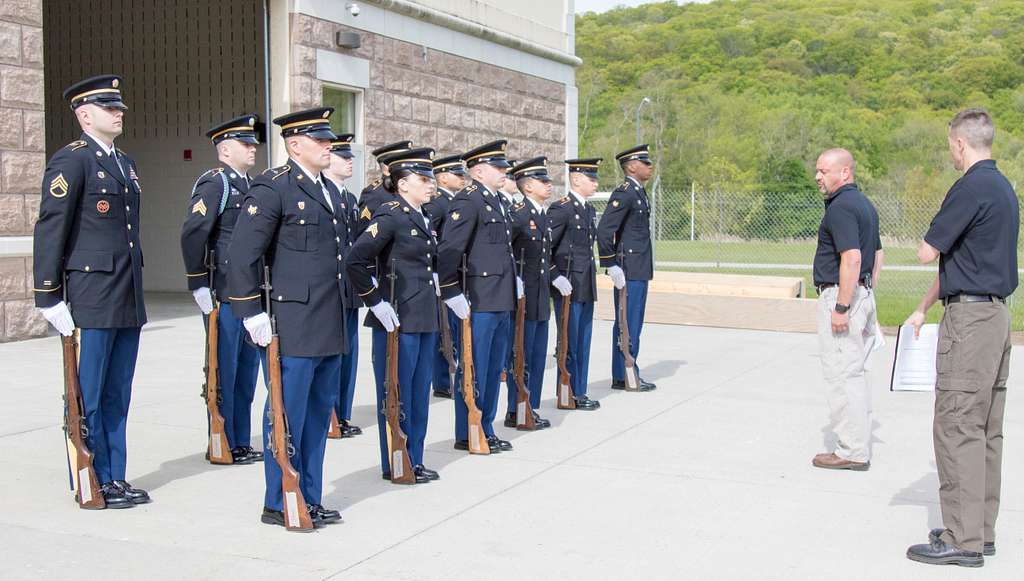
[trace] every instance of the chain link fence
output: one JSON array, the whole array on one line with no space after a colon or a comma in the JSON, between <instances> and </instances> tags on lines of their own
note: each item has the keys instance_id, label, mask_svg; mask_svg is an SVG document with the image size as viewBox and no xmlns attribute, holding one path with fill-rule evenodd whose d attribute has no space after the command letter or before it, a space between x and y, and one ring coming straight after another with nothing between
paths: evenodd
<instances>
[{"instance_id":1,"label":"chain link fence","mask_svg":"<svg viewBox=\"0 0 1024 581\"><path fill-rule=\"evenodd\" d=\"M779 192L726 191L662 187L656 183L649 186L652 208L652 233L655 243L656 269L696 272L803 277L807 297L816 297L812 279L812 264L824 205L817 191ZM877 209L885 258L876 294L880 322L886 326L898 326L913 310L936 276L937 264L919 265L916 256L917 246L941 203L941 198L915 201L897 195L870 193L869 197ZM1018 292L1008 300L1013 316L1013 331L1024 331L1024 308ZM593 201L599 213L603 211L612 188L602 188ZM943 309L934 307L929 314L929 321L937 321Z\"/></svg>"}]
</instances>

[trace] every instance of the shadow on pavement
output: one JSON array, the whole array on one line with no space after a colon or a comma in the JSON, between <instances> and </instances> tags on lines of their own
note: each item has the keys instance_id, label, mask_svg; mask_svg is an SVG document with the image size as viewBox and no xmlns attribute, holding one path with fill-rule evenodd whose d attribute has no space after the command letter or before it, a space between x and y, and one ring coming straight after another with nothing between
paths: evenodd
<instances>
[{"instance_id":1,"label":"shadow on pavement","mask_svg":"<svg viewBox=\"0 0 1024 581\"><path fill-rule=\"evenodd\" d=\"M890 502L890 506L920 506L925 508L927 512L926 524L928 529L943 527L941 515L941 509L938 499L939 482L936 470L924 475L899 491L893 496ZM935 468L934 461L931 466Z\"/></svg>"}]
</instances>

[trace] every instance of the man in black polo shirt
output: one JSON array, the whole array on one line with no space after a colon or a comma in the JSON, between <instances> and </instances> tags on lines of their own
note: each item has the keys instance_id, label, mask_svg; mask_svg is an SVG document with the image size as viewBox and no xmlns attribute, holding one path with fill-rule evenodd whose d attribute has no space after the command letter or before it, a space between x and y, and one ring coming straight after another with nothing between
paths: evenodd
<instances>
[{"instance_id":1,"label":"man in black polo shirt","mask_svg":"<svg viewBox=\"0 0 1024 581\"><path fill-rule=\"evenodd\" d=\"M1019 224L1019 210L1016 193L990 157L995 128L989 115L982 109L967 109L957 114L950 123L948 142L954 167L965 174L951 187L917 252L923 265L939 258L939 274L907 322L919 333L928 309L940 298L945 308L938 336L936 397L933 426L934 449L940 485L939 494L944 528L931 530L928 544L912 545L907 552L908 559L926 563L981 567L984 563L983 555L995 555L994 526L1000 503L1002 432L1010 351L1010 316L1004 300L1017 288L1017 247Z\"/></svg>"},{"instance_id":2,"label":"man in black polo shirt","mask_svg":"<svg viewBox=\"0 0 1024 581\"><path fill-rule=\"evenodd\" d=\"M817 326L830 418L830 429L835 435L834 451L816 455L811 463L818 468L863 471L870 467L871 418L870 389L865 368L877 331L876 307L872 290L883 261L877 211L854 182L854 159L846 149L829 149L820 155L816 164L816 181L825 198L825 210L819 230L813 269L814 282L819 294Z\"/></svg>"}]
</instances>

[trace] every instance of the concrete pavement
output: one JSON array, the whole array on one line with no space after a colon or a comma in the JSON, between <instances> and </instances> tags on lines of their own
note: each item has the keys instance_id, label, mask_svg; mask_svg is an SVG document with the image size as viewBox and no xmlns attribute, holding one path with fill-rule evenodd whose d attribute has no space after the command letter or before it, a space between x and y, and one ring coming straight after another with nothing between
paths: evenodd
<instances>
[{"instance_id":1,"label":"concrete pavement","mask_svg":"<svg viewBox=\"0 0 1024 581\"><path fill-rule=\"evenodd\" d=\"M0 578L31 579L60 577L134 579L367 579L656 579L1016 579L1024 568L1024 506L1021 449L1022 404L1016 396L1024 371L1020 356L1012 360L998 552L980 571L930 567L905 560L906 545L925 541L928 528L941 525L931 441L931 394L887 392L893 341L873 358L875 456L869 473L830 472L811 468L809 459L823 448L826 410L814 335L656 325L645 326L640 364L645 378L659 383L655 393L631 394L609 391L611 323L595 321L590 393L604 405L598 412L560 412L553 405L554 361L547 372L542 413L555 428L531 434L496 428L516 446L514 452L476 458L453 450L451 401L434 399L427 442L427 465L441 471L442 481L414 487L395 486L380 480L368 336L364 331L354 421L367 433L354 439L328 442L324 505L340 509L346 522L303 536L258 523L264 485L261 465L214 467L203 461L206 423L201 399L202 329L197 313L183 296L153 297L153 321L144 329L129 425L129 481L151 492L155 502L129 510L80 511L68 491L61 426L61 375L59 342L54 337L0 345L0 446L4 478L0 478Z\"/></svg>"}]
</instances>

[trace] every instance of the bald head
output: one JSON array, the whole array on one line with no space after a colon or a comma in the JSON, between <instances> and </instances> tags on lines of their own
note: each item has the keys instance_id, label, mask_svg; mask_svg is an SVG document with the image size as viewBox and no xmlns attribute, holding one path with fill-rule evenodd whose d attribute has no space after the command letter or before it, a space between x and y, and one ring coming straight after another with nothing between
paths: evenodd
<instances>
[{"instance_id":1,"label":"bald head","mask_svg":"<svg viewBox=\"0 0 1024 581\"><path fill-rule=\"evenodd\" d=\"M853 156L848 150L841 148L832 148L823 152L819 157L816 163L816 170L815 179L819 189L823 194L830 195L844 185L855 182L855 162Z\"/></svg>"}]
</instances>

